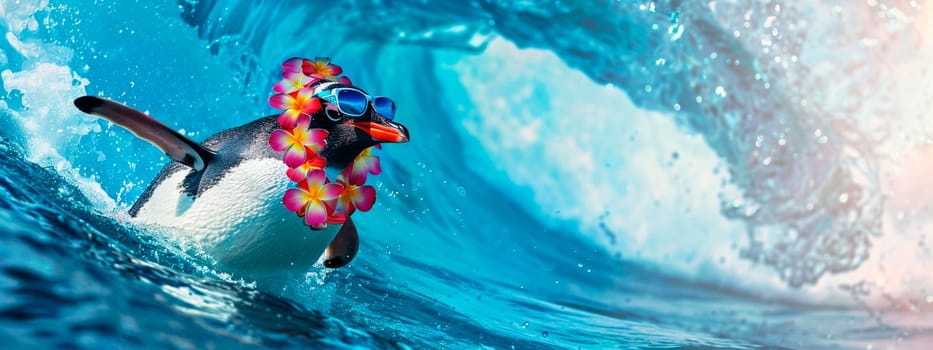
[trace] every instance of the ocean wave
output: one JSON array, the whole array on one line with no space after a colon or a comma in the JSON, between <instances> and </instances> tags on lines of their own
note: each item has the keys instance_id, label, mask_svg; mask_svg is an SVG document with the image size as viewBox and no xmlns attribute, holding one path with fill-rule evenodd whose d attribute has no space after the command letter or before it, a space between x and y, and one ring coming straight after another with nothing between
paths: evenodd
<instances>
[{"instance_id":1,"label":"ocean wave","mask_svg":"<svg viewBox=\"0 0 933 350\"><path fill-rule=\"evenodd\" d=\"M425 14L399 3L399 9L413 18L380 11L364 21L357 9L372 5L365 2L332 6L284 3L253 6L247 2L182 2L183 17L208 44L208 52L192 53L184 48L203 40L194 37L159 45L168 52L185 53L188 59L209 60L219 54L231 69L209 74L171 70L172 78L160 79L168 70L149 72L120 94L131 104L143 94L161 95L165 90L152 81L186 86L185 94L169 94L161 106L144 103L137 106L172 122L174 110L210 118L186 119L179 128L197 137L253 117L226 114L219 106L181 100L186 95L216 95L216 100L237 101L258 116L268 112L261 102L277 61L293 52L332 52L362 83L395 93L412 108L415 131L435 132L447 139L469 139L493 132L483 149L449 146L451 152L495 155L466 158L477 173L489 173L480 168L508 162L496 170L532 190L504 189L517 202L533 196L544 219L559 210L551 202L567 207L557 217L574 220L610 250L657 263L696 266L695 262L671 262L670 256L703 256L701 266L736 257L736 246L743 258L772 267L791 286L816 283L823 274L854 270L867 258L871 240L880 234L881 200L877 190L877 161L869 155L872 143L845 117L827 117L819 104L805 105L806 92L789 87L810 69L793 58L807 42L784 23L805 16L806 5L774 4L760 8L723 4L713 8L688 4L608 4L599 16L576 16L598 9L581 5L514 6L491 2L477 7L450 5ZM45 146L33 146L33 158L54 157L65 170L71 163L88 164L91 159L111 163L115 171L99 172L78 166L73 172L91 188L99 181L98 201L108 202L101 193L117 193L116 203L124 204L136 196L163 159L136 142L128 168L122 155L109 151L79 149L66 156L51 154L78 140L120 152L123 148L98 122L72 112L65 99L50 97L48 101L31 101L54 108L38 118L56 114L73 116L61 124L74 131ZM24 60L29 68L7 75L9 91L32 91L71 79L80 83L56 90L63 95L79 95L81 89L113 96L110 72L72 72L65 64L80 65L91 58L108 60L113 67L131 67L143 58L128 51L120 57L89 57L95 50L78 50L75 56L61 45L31 45L59 55L17 50L24 57L54 57L55 63ZM501 37L517 45L545 48L564 63L545 62L543 68L558 72L547 87L578 70L585 75L572 78L576 84L610 84L600 102L586 110L586 91L573 98L559 90L528 92L519 82L532 78L536 72L512 65L507 72L477 72L481 61L471 59L519 54L515 51L501 53L502 42ZM647 155L621 152L611 134L639 138L623 123L607 124L619 114L649 114L674 121L660 137L684 139L643 149L657 151L640 165L616 170L616 181L588 184L591 175L607 164L630 164ZM505 139L540 138L542 125L576 130L547 154L565 159L550 163L551 174L539 175L521 165L537 163L536 154L497 158ZM710 210L666 227L659 221L638 223L630 218L648 215L613 207L613 202L627 197L619 206L649 208L641 203L673 203L649 215L712 207L717 195L722 215ZM708 177L690 185L671 189L667 201L658 199L677 179L662 183L657 175L679 172L671 164L701 161ZM436 95L410 79L432 80L424 74L442 75L447 71L460 75L439 78L447 101L423 98ZM95 29L50 30L51 37L89 43ZM32 12L24 11L10 21L23 37L36 27L27 23ZM224 89L206 89L176 80L229 81ZM67 9L36 8L61 22L75 17ZM684 247L665 243L672 232L688 232ZM449 104L474 113L465 129L456 121L462 118ZM446 63L421 48L449 47ZM706 189L697 203L678 203L686 193ZM728 31L745 18L763 21L748 29ZM475 96L496 88L515 92L486 103L497 94ZM753 53L758 37L773 41L760 53ZM658 170L634 182L637 168ZM410 48L385 49L388 42L416 44ZM38 130L28 130L32 143L47 137ZM602 227L629 242L610 242ZM639 196L629 195L633 187L654 189ZM439 158L426 151L415 151L423 160ZM589 118L566 118L571 113L590 114ZM747 237L736 237L737 226L743 226ZM588 136L590 130L606 131L601 137ZM119 9L101 9L101 18ZM438 67L421 72L406 67ZM552 198L555 193L567 193L571 198ZM704 241L705 252L691 248ZM534 12L553 14L546 21ZM696 155L686 149L708 149ZM662 121L642 128L662 127ZM155 58L148 65L166 64ZM33 84L18 88L17 81ZM772 57L786 57L782 64ZM418 115L431 110L427 119Z\"/></svg>"},{"instance_id":2,"label":"ocean wave","mask_svg":"<svg viewBox=\"0 0 933 350\"><path fill-rule=\"evenodd\" d=\"M376 184L380 202L360 223L367 251L353 277L363 281L358 290L315 272L277 291L313 309L324 308L358 324L388 323L371 341L378 343L398 329L413 328L436 313L426 299L451 307L445 324L472 324L460 331L484 333L491 343L502 345L533 330L532 347L556 330L534 327L556 321L543 315L522 316L532 320L503 320L492 309L595 310L616 331L640 327L615 323L632 308L626 300L644 291L669 296L664 283L673 283L693 293L724 293L744 303L765 300L778 305L853 304L872 294L877 309L927 303L921 273L910 268L931 259L922 239L926 218L904 194L923 186L890 179L924 157L910 152L930 138L921 106L929 97L923 88L897 83L924 74L922 61L932 55L909 26L913 17L874 5L847 7L811 2L678 2L515 3L488 1L438 4L429 11L419 2L348 1L335 3L222 1L180 1L177 6L114 1L97 7L80 2L8 1L1 4L7 37L0 42L3 89L1 133L32 162L49 167L89 198L89 210L119 218L167 159L146 143L73 109L71 99L84 94L101 95L134 105L197 140L273 112L266 102L280 62L290 56L331 55L361 87L394 97L414 142L383 150L385 173ZM691 323L684 344L740 347L744 344L722 344ZM184 312L240 315L213 309L197 296L185 301ZM167 282L163 292L178 298L209 293ZM370 301L395 294L399 299L385 306L328 296L337 292ZM437 277L396 288L382 285L384 278L411 280L415 276ZM503 296L517 290L540 295L524 304ZM587 328L597 338L610 345L612 333ZM915 44L922 49L917 58L901 59ZM389 315L410 306L408 317L396 321ZM648 322L664 312L654 310L635 322ZM897 115L897 129L878 115ZM847 27L836 21L844 11L852 21ZM906 162L881 155L906 152ZM877 80L885 92L863 86ZM168 248L165 255L194 259ZM456 290L475 291L467 301ZM429 344L427 332L415 344Z\"/></svg>"},{"instance_id":3,"label":"ocean wave","mask_svg":"<svg viewBox=\"0 0 933 350\"><path fill-rule=\"evenodd\" d=\"M878 189L877 161L872 155L873 142L850 122L856 107L834 106L807 99L811 90L794 88L809 75L811 51L802 52L808 41L796 24L807 19L814 3L772 3L756 5L729 3L708 4L673 2L618 2L598 5L557 3L515 4L495 2L442 6L429 12L418 11L416 5L400 2L390 11L365 12L354 10L375 6L365 1L327 5L271 4L254 7L238 1L185 3L185 17L216 50L254 57L249 61L267 66L274 61L260 55L271 50L272 38L281 39L313 52L338 52L343 57L381 62L380 68L397 66L375 56L387 42L451 48L467 61L478 52L486 52L492 38L500 37L519 46L545 49L598 84L608 84L626 93L634 108L668 115L685 133L698 135L722 162L718 169L738 190L722 189L721 213L745 226L747 244L741 246L742 257L770 267L792 287L815 283L825 274L856 270L867 258L871 240L880 235L881 199ZM587 140L570 139L582 159L596 152L612 152L613 143L581 145ZM482 126L520 122L516 114L487 110ZM606 121L598 117L575 120L579 130L599 129ZM602 211L582 206L587 214L575 217L592 228ZM267 21L289 15L288 7L305 16L305 21ZM369 43L351 53L336 43L360 40ZM607 219L618 222L627 221L626 214L609 211ZM626 191L618 186L603 186L620 198ZM540 114L538 120L564 119L564 115ZM612 229L629 232L638 228L617 223ZM723 230L715 224L691 235ZM621 163L628 155L616 152L611 160ZM379 73L379 79L392 81L396 75ZM621 135L629 131L621 124L612 129ZM314 33L327 33L323 42L315 41ZM513 74L526 77L536 70L526 70ZM587 195L580 195L572 203L587 202ZM454 124L458 118L456 112L447 114ZM574 191L569 185L556 192ZM511 176L527 180L535 175ZM241 67L254 73L253 64ZM466 100L469 96L454 96L454 100ZM222 17L243 19L223 22ZM550 101L543 96L538 105ZM444 86L458 83L449 79Z\"/></svg>"}]
</instances>

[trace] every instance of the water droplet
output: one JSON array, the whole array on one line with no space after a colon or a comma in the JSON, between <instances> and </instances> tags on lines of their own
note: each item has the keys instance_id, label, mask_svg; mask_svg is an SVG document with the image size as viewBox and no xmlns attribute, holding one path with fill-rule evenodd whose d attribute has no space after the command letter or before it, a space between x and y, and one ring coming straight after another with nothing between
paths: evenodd
<instances>
[{"instance_id":1,"label":"water droplet","mask_svg":"<svg viewBox=\"0 0 933 350\"><path fill-rule=\"evenodd\" d=\"M547 338L549 336L549 332L547 331L542 331L541 335L543 338Z\"/></svg>"},{"instance_id":2,"label":"water droplet","mask_svg":"<svg viewBox=\"0 0 933 350\"><path fill-rule=\"evenodd\" d=\"M525 321L527 322L525 322L520 326L524 329L528 327L529 323L530 322Z\"/></svg>"},{"instance_id":3,"label":"water droplet","mask_svg":"<svg viewBox=\"0 0 933 350\"><path fill-rule=\"evenodd\" d=\"M464 187L462 186L458 186L457 191L461 196L465 196L466 195L466 191Z\"/></svg>"},{"instance_id":4,"label":"water droplet","mask_svg":"<svg viewBox=\"0 0 933 350\"><path fill-rule=\"evenodd\" d=\"M683 36L684 32L684 26L679 24L675 24L669 27L669 34L671 34L671 41L675 41L679 39Z\"/></svg>"},{"instance_id":5,"label":"water droplet","mask_svg":"<svg viewBox=\"0 0 933 350\"><path fill-rule=\"evenodd\" d=\"M770 16L766 18L764 25L765 28L769 28L773 25L776 18L775 16Z\"/></svg>"}]
</instances>

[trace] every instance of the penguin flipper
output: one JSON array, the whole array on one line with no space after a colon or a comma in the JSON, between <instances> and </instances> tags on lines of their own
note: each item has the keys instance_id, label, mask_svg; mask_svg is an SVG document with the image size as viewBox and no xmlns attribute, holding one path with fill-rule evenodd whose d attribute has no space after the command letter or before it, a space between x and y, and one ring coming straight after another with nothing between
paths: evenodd
<instances>
[{"instance_id":1,"label":"penguin flipper","mask_svg":"<svg viewBox=\"0 0 933 350\"><path fill-rule=\"evenodd\" d=\"M215 153L175 131L158 121L141 112L111 100L90 96L83 96L74 101L75 106L83 112L101 117L130 131L140 138L146 140L160 149L173 160L193 168L198 171L203 170Z\"/></svg>"},{"instance_id":2,"label":"penguin flipper","mask_svg":"<svg viewBox=\"0 0 933 350\"><path fill-rule=\"evenodd\" d=\"M324 266L328 268L338 268L349 264L357 254L359 246L359 239L357 230L355 225L350 218L348 218L324 252Z\"/></svg>"}]
</instances>

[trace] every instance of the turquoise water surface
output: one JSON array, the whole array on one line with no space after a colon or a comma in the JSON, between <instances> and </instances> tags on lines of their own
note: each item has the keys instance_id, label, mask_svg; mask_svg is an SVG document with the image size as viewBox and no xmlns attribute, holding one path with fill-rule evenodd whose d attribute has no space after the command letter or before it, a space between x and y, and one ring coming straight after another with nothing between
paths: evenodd
<instances>
[{"instance_id":1,"label":"turquoise water surface","mask_svg":"<svg viewBox=\"0 0 933 350\"><path fill-rule=\"evenodd\" d=\"M0 86L0 333L4 348L509 348L765 348L838 349L923 348L933 343L926 232L933 195L924 195L924 167L915 181L908 177L912 164L927 164L923 146L933 137L927 118L926 68L933 51L927 49L923 4L879 1L553 1L177 1L0 1ZM410 128L411 142L381 149L383 173L374 179L378 199L372 211L355 216L362 240L359 256L346 268L328 271L319 266L283 285L242 279L215 267L211 257L187 251L157 228L134 223L125 212L168 160L164 154L120 128L76 111L71 101L82 94L108 97L146 112L195 140L276 112L267 102L283 60L292 57L330 56L358 86L398 102L397 120Z\"/></svg>"}]
</instances>

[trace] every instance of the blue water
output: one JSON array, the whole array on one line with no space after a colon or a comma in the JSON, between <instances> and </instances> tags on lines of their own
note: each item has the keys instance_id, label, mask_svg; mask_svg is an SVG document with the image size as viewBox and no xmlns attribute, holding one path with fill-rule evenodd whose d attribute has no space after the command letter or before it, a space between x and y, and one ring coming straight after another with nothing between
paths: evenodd
<instances>
[{"instance_id":1,"label":"blue water","mask_svg":"<svg viewBox=\"0 0 933 350\"><path fill-rule=\"evenodd\" d=\"M930 207L905 212L886 208L882 152L928 141L905 110L892 107L905 88L895 80L917 66L907 48L918 37L907 30L918 7L898 2L871 2L849 8L846 2L701 2L663 1L562 2L280 1L11 1L0 1L0 79L0 333L4 348L518 348L919 348L933 343L929 277L917 262L931 262L920 224L889 227L885 217L918 221ZM168 159L156 149L119 128L76 111L70 101L81 95L98 95L128 103L197 140L275 112L266 101L282 60L295 56L330 56L359 87L397 100L398 116L412 134L411 143L386 145L381 152L384 173L376 178L378 199L373 211L355 216L363 243L351 266L335 270L316 268L284 286L239 279L214 268L210 257L189 253L155 228L134 224L125 213ZM872 50L863 40L875 27L893 44ZM895 130L879 115L894 110L905 127Z\"/></svg>"}]
</instances>

